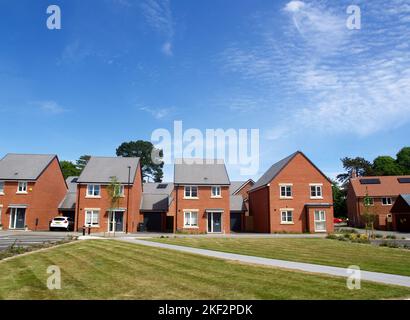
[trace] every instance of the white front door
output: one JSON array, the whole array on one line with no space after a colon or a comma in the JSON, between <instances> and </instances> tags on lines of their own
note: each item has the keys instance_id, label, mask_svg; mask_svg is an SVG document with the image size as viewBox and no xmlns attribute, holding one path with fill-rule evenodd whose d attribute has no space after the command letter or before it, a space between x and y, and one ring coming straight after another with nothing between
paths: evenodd
<instances>
[{"instance_id":1,"label":"white front door","mask_svg":"<svg viewBox=\"0 0 410 320\"><path fill-rule=\"evenodd\" d=\"M326 218L325 211L323 210L315 210L314 215L315 232L326 232Z\"/></svg>"},{"instance_id":2,"label":"white front door","mask_svg":"<svg viewBox=\"0 0 410 320\"><path fill-rule=\"evenodd\" d=\"M124 212L122 211L111 211L109 214L109 232L123 232L124 230L124 225L123 220Z\"/></svg>"},{"instance_id":3,"label":"white front door","mask_svg":"<svg viewBox=\"0 0 410 320\"><path fill-rule=\"evenodd\" d=\"M207 216L208 220L208 233L221 233L222 231L222 212L208 212Z\"/></svg>"}]
</instances>

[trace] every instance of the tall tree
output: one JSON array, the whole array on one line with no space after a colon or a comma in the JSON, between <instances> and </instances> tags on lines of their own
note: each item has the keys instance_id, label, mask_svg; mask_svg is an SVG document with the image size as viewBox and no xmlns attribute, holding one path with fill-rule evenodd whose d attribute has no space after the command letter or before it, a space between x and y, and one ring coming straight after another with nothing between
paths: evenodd
<instances>
[{"instance_id":1,"label":"tall tree","mask_svg":"<svg viewBox=\"0 0 410 320\"><path fill-rule=\"evenodd\" d=\"M410 174L410 147L404 147L398 152L396 156L398 165L402 167L404 172L402 173L406 174Z\"/></svg>"},{"instance_id":2,"label":"tall tree","mask_svg":"<svg viewBox=\"0 0 410 320\"><path fill-rule=\"evenodd\" d=\"M403 174L403 168L399 165L395 159L389 156L380 156L373 160L373 171L374 175L378 175L382 176L387 175L399 175Z\"/></svg>"},{"instance_id":3,"label":"tall tree","mask_svg":"<svg viewBox=\"0 0 410 320\"><path fill-rule=\"evenodd\" d=\"M162 160L163 156L163 150L158 149L154 147L152 143L148 141L139 140L135 141L126 142L122 143L116 150L117 156L130 157L139 157L141 162L142 173L144 181L148 181L151 180L155 182L161 182L163 177L163 168L164 164Z\"/></svg>"},{"instance_id":4,"label":"tall tree","mask_svg":"<svg viewBox=\"0 0 410 320\"><path fill-rule=\"evenodd\" d=\"M81 172L77 167L75 164L70 161L66 161L62 160L64 161L60 161L60 164L63 175L65 179L70 176L78 176Z\"/></svg>"},{"instance_id":5,"label":"tall tree","mask_svg":"<svg viewBox=\"0 0 410 320\"><path fill-rule=\"evenodd\" d=\"M76 161L76 165L80 172L81 173L87 164L91 157L90 155L83 155Z\"/></svg>"},{"instance_id":6,"label":"tall tree","mask_svg":"<svg viewBox=\"0 0 410 320\"><path fill-rule=\"evenodd\" d=\"M367 160L361 157L352 158L346 157L341 159L344 169L348 172L346 173L340 174L337 176L337 180L344 184L348 181L348 179L352 176L353 172L355 172L357 176L361 176L372 175L372 163Z\"/></svg>"}]
</instances>

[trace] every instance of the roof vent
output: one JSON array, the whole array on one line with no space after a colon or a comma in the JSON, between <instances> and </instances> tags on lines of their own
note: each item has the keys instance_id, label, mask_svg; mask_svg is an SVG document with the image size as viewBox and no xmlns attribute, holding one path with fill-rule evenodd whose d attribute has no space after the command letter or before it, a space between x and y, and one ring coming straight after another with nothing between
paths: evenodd
<instances>
[{"instance_id":1,"label":"roof vent","mask_svg":"<svg viewBox=\"0 0 410 320\"><path fill-rule=\"evenodd\" d=\"M410 183L410 178L397 178L398 182L401 183Z\"/></svg>"},{"instance_id":2,"label":"roof vent","mask_svg":"<svg viewBox=\"0 0 410 320\"><path fill-rule=\"evenodd\" d=\"M377 178L373 178L371 179L361 179L359 180L361 184L367 185L368 184L378 184L382 183L379 181L381 180Z\"/></svg>"}]
</instances>

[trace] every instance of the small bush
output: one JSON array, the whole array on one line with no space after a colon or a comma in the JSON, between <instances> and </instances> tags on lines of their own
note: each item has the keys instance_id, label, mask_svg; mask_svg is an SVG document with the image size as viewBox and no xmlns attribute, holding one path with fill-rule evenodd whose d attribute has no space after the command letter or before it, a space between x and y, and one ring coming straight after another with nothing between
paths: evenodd
<instances>
[{"instance_id":1,"label":"small bush","mask_svg":"<svg viewBox=\"0 0 410 320\"><path fill-rule=\"evenodd\" d=\"M378 239L384 238L383 237L383 235L381 234L375 234L375 238Z\"/></svg>"},{"instance_id":2,"label":"small bush","mask_svg":"<svg viewBox=\"0 0 410 320\"><path fill-rule=\"evenodd\" d=\"M386 239L395 239L398 238L394 235L386 235Z\"/></svg>"},{"instance_id":3,"label":"small bush","mask_svg":"<svg viewBox=\"0 0 410 320\"><path fill-rule=\"evenodd\" d=\"M395 248L399 248L399 245L397 243L393 242L388 242L387 241L380 243L379 247L380 246L382 247Z\"/></svg>"}]
</instances>

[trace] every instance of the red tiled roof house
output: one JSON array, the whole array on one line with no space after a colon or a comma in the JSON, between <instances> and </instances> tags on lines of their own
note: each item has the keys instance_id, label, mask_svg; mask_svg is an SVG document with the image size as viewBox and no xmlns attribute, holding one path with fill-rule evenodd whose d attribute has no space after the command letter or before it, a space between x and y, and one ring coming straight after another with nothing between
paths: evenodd
<instances>
[{"instance_id":1,"label":"red tiled roof house","mask_svg":"<svg viewBox=\"0 0 410 320\"><path fill-rule=\"evenodd\" d=\"M250 214L253 218L254 230L258 232L270 233L277 232L293 232L297 233L308 232L333 232L333 200L331 182L302 152L298 151L274 164L268 169L249 191L249 198Z\"/></svg>"},{"instance_id":2,"label":"red tiled roof house","mask_svg":"<svg viewBox=\"0 0 410 320\"><path fill-rule=\"evenodd\" d=\"M403 195L406 199L406 195L410 194L410 176L373 176L369 177L355 177L350 179L348 186L347 199L347 203L349 222L349 226L362 227L366 224L363 215L367 209L369 214L375 214L375 228L383 230L405 230L410 231L410 222L408 227L405 223L406 218L398 219L400 214L407 212L396 212L398 215L392 209L400 195ZM368 202L366 209L364 201L366 197ZM403 223L399 224L401 220Z\"/></svg>"},{"instance_id":3,"label":"red tiled roof house","mask_svg":"<svg viewBox=\"0 0 410 320\"><path fill-rule=\"evenodd\" d=\"M0 219L3 229L16 229L43 230L48 230L50 221L58 214L58 205L66 194L67 188L59 163L58 157L54 155L14 154L7 154L4 158L0 160Z\"/></svg>"}]
</instances>

